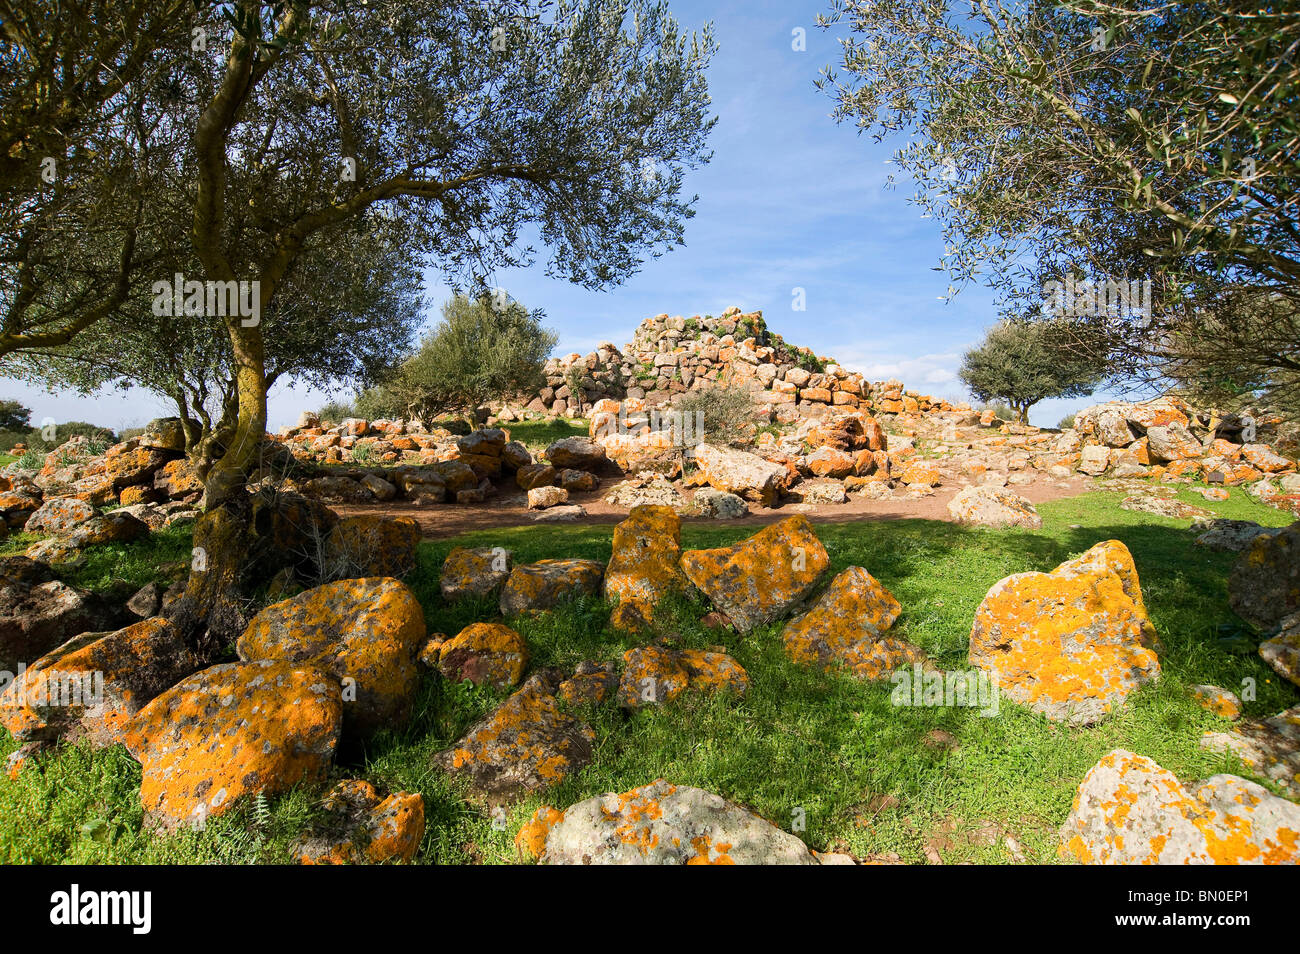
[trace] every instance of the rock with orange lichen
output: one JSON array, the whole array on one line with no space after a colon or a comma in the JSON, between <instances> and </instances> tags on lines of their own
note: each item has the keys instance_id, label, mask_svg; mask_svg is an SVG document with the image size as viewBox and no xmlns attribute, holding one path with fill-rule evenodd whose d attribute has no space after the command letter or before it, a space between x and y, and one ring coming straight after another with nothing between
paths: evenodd
<instances>
[{"instance_id":1,"label":"rock with orange lichen","mask_svg":"<svg viewBox=\"0 0 1300 954\"><path fill-rule=\"evenodd\" d=\"M619 679L615 664L611 662L602 663L594 660L588 660L579 663L573 675L559 684L555 695L569 705L588 703L600 704L618 689Z\"/></svg>"},{"instance_id":2,"label":"rock with orange lichen","mask_svg":"<svg viewBox=\"0 0 1300 954\"><path fill-rule=\"evenodd\" d=\"M406 719L420 678L417 656L425 643L426 633L423 611L414 593L402 582L383 577L339 581L317 587L264 608L249 624L235 646L243 661L272 660L318 667L342 684L346 733L363 735Z\"/></svg>"},{"instance_id":3,"label":"rock with orange lichen","mask_svg":"<svg viewBox=\"0 0 1300 954\"><path fill-rule=\"evenodd\" d=\"M348 579L366 577L387 577L402 578L414 570L416 565L416 553L423 534L415 518L405 516L396 518L373 514L364 514L342 518L329 532L324 545L322 575L327 579Z\"/></svg>"},{"instance_id":4,"label":"rock with orange lichen","mask_svg":"<svg viewBox=\"0 0 1300 954\"><path fill-rule=\"evenodd\" d=\"M612 556L604 578L604 596L616 604L610 621L614 627L632 631L643 631L653 623L655 607L666 596L686 590L689 585L680 567L682 550L680 544L681 518L670 506L634 506L626 519L614 528Z\"/></svg>"},{"instance_id":5,"label":"rock with orange lichen","mask_svg":"<svg viewBox=\"0 0 1300 954\"><path fill-rule=\"evenodd\" d=\"M1254 774L1268 779L1276 784L1292 799L1300 801L1300 704L1263 720L1243 720L1226 733L1206 733L1201 740L1202 747L1215 751L1233 753Z\"/></svg>"},{"instance_id":6,"label":"rock with orange lichen","mask_svg":"<svg viewBox=\"0 0 1300 954\"><path fill-rule=\"evenodd\" d=\"M596 734L589 726L562 712L554 695L557 682L549 672L532 675L517 692L475 725L454 745L435 756L435 764L449 773L466 778L475 792L493 799L506 799L554 786L590 762Z\"/></svg>"},{"instance_id":7,"label":"rock with orange lichen","mask_svg":"<svg viewBox=\"0 0 1300 954\"><path fill-rule=\"evenodd\" d=\"M988 486L976 486L965 489L952 498L947 505L948 512L960 523L996 527L1020 526L1034 529L1041 528L1042 520L1030 501L1022 496L1000 488Z\"/></svg>"},{"instance_id":8,"label":"rock with orange lichen","mask_svg":"<svg viewBox=\"0 0 1300 954\"><path fill-rule=\"evenodd\" d=\"M1083 726L1100 721L1136 689L1159 678L1160 666L1155 650L1156 636L1143 603L1137 572L1129 552L1120 541L1105 541L1048 573L1019 573L994 584L977 610L970 638L970 663L993 674L1001 694L1054 720Z\"/></svg>"},{"instance_id":9,"label":"rock with orange lichen","mask_svg":"<svg viewBox=\"0 0 1300 954\"><path fill-rule=\"evenodd\" d=\"M325 817L297 842L293 850L294 857L302 864L380 864L388 862L409 862L418 850L425 828L423 797L416 793L398 792L381 799L371 784L361 780L348 780L336 784L324 800Z\"/></svg>"},{"instance_id":10,"label":"rock with orange lichen","mask_svg":"<svg viewBox=\"0 0 1300 954\"><path fill-rule=\"evenodd\" d=\"M522 636L511 628L498 623L472 623L442 645L438 655L438 668L443 677L455 682L468 680L476 685L490 685L500 690L517 685L522 678L529 659L528 649Z\"/></svg>"},{"instance_id":11,"label":"rock with orange lichen","mask_svg":"<svg viewBox=\"0 0 1300 954\"><path fill-rule=\"evenodd\" d=\"M502 590L499 602L501 614L507 616L544 611L565 600L583 596L595 596L600 593L605 567L598 561L586 559L549 559L513 568Z\"/></svg>"},{"instance_id":12,"label":"rock with orange lichen","mask_svg":"<svg viewBox=\"0 0 1300 954\"><path fill-rule=\"evenodd\" d=\"M726 690L742 696L749 686L749 675L733 658L722 652L698 650L675 650L657 646L628 650L624 655L624 668L618 690L620 706L631 709L670 702L686 690Z\"/></svg>"},{"instance_id":13,"label":"rock with orange lichen","mask_svg":"<svg viewBox=\"0 0 1300 954\"><path fill-rule=\"evenodd\" d=\"M542 843L541 864L661 864L710 865L775 864L814 865L820 861L799 838L710 792L687 786L675 786L661 779L621 794L611 793L587 799L566 809L558 819L548 816L544 831L530 831L532 846Z\"/></svg>"},{"instance_id":14,"label":"rock with orange lichen","mask_svg":"<svg viewBox=\"0 0 1300 954\"><path fill-rule=\"evenodd\" d=\"M551 828L563 818L564 813L548 805L543 805L534 812L529 821L524 824L515 836L514 843L520 858L526 861L537 860L545 849L545 843Z\"/></svg>"},{"instance_id":15,"label":"rock with orange lichen","mask_svg":"<svg viewBox=\"0 0 1300 954\"><path fill-rule=\"evenodd\" d=\"M1175 776L1150 759L1118 748L1105 756L1086 774L1075 796L1073 808L1061 830L1060 855L1087 864L1300 864L1300 805L1272 795L1260 785L1232 775L1221 774L1186 789Z\"/></svg>"},{"instance_id":16,"label":"rock with orange lichen","mask_svg":"<svg viewBox=\"0 0 1300 954\"><path fill-rule=\"evenodd\" d=\"M1300 520L1275 534L1257 536L1240 555L1229 577L1229 604L1238 615L1260 629L1269 630L1286 617L1300 610Z\"/></svg>"},{"instance_id":17,"label":"rock with orange lichen","mask_svg":"<svg viewBox=\"0 0 1300 954\"><path fill-rule=\"evenodd\" d=\"M443 598L449 602L471 597L490 597L496 595L509 576L513 566L511 551L501 547L466 548L457 546L449 552L443 564L440 575L440 588Z\"/></svg>"},{"instance_id":18,"label":"rock with orange lichen","mask_svg":"<svg viewBox=\"0 0 1300 954\"><path fill-rule=\"evenodd\" d=\"M1190 690L1194 699L1203 708L1226 719L1233 720L1239 719L1242 713L1241 701L1235 693L1217 686L1209 685L1193 685Z\"/></svg>"},{"instance_id":19,"label":"rock with orange lichen","mask_svg":"<svg viewBox=\"0 0 1300 954\"><path fill-rule=\"evenodd\" d=\"M702 483L721 491L729 492L765 507L772 507L791 482L791 476L783 466L753 454L733 448L702 443L694 447L694 457Z\"/></svg>"},{"instance_id":20,"label":"rock with orange lichen","mask_svg":"<svg viewBox=\"0 0 1300 954\"><path fill-rule=\"evenodd\" d=\"M1282 622L1279 633L1261 644L1259 648L1259 654L1275 671L1296 685L1300 685L1300 613L1294 613Z\"/></svg>"},{"instance_id":21,"label":"rock with orange lichen","mask_svg":"<svg viewBox=\"0 0 1300 954\"><path fill-rule=\"evenodd\" d=\"M787 653L795 663L821 668L842 665L859 677L871 680L887 679L897 667L927 660L925 653L914 645L886 634L901 612L901 607L889 591L862 567L850 567L838 574L810 611L787 624L781 636Z\"/></svg>"},{"instance_id":22,"label":"rock with orange lichen","mask_svg":"<svg viewBox=\"0 0 1300 954\"><path fill-rule=\"evenodd\" d=\"M298 784L323 780L331 763L341 730L343 709L338 682L317 668L266 661L216 665L197 673L155 698L129 724L124 740L128 752L142 764L141 800L149 822L171 830L187 823L198 828L209 817L224 813L245 794L284 792Z\"/></svg>"},{"instance_id":23,"label":"rock with orange lichen","mask_svg":"<svg viewBox=\"0 0 1300 954\"><path fill-rule=\"evenodd\" d=\"M156 616L111 633L85 633L66 642L28 667L0 696L0 722L20 741L86 740L97 747L120 743L130 719L154 698L200 668L200 663L171 622Z\"/></svg>"},{"instance_id":24,"label":"rock with orange lichen","mask_svg":"<svg viewBox=\"0 0 1300 954\"><path fill-rule=\"evenodd\" d=\"M726 614L741 633L784 617L815 589L829 565L829 557L806 517L795 516L771 525L733 546L707 550L690 550L683 554L681 564L688 579L711 600L714 606Z\"/></svg>"}]
</instances>

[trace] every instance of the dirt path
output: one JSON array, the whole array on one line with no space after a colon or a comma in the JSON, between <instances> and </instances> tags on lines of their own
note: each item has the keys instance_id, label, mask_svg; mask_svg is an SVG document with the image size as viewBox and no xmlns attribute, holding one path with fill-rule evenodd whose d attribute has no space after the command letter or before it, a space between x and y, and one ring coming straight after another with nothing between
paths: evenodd
<instances>
[{"instance_id":1,"label":"dirt path","mask_svg":"<svg viewBox=\"0 0 1300 954\"><path fill-rule=\"evenodd\" d=\"M370 504L329 504L341 516L360 514L383 514L391 516L411 516L419 522L426 538L441 539L479 530L534 525L537 513L527 510L525 493L516 491L504 491L481 505L442 505L419 507L404 501ZM946 505L963 487L941 487L932 495L913 500L866 500L851 496L848 504L820 505L786 504L778 508L762 508L752 504L750 516L731 520L720 520L684 517L684 522L703 525L760 526L772 523L797 513L804 513L815 523L844 523L860 521L907 519L927 519L952 521ZM606 481L598 491L570 494L570 502L580 504L587 512L586 517L562 525L615 525L627 516L626 508L611 506L602 500L615 481ZM1039 479L1032 483L1008 488L1035 503L1081 495L1091 489L1089 478L1078 475L1066 481Z\"/></svg>"}]
</instances>

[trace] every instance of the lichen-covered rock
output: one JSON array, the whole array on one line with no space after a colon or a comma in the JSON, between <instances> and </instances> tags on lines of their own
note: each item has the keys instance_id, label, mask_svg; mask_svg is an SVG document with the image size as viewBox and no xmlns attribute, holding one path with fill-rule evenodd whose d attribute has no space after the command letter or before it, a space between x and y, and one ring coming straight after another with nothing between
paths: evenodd
<instances>
[{"instance_id":1,"label":"lichen-covered rock","mask_svg":"<svg viewBox=\"0 0 1300 954\"><path fill-rule=\"evenodd\" d=\"M701 443L694 448L695 463L699 466L701 479L715 489L732 493L765 507L773 506L791 478L786 468L750 453L730 448Z\"/></svg>"},{"instance_id":2,"label":"lichen-covered rock","mask_svg":"<svg viewBox=\"0 0 1300 954\"><path fill-rule=\"evenodd\" d=\"M167 463L153 475L153 487L170 498L178 498L201 494L204 488L202 480L192 464L186 459L178 459Z\"/></svg>"},{"instance_id":3,"label":"lichen-covered rock","mask_svg":"<svg viewBox=\"0 0 1300 954\"><path fill-rule=\"evenodd\" d=\"M372 784L362 780L346 780L335 785L323 801L326 816L298 841L293 850L294 857L302 864L380 864L390 862L409 862L417 852L425 830L424 800L418 793L396 792L381 799Z\"/></svg>"},{"instance_id":4,"label":"lichen-covered rock","mask_svg":"<svg viewBox=\"0 0 1300 954\"><path fill-rule=\"evenodd\" d=\"M1152 459L1159 462L1168 462L1199 458L1203 452L1203 445L1182 425L1175 423L1166 425L1148 427L1146 434L1149 451Z\"/></svg>"},{"instance_id":5,"label":"lichen-covered rock","mask_svg":"<svg viewBox=\"0 0 1300 954\"><path fill-rule=\"evenodd\" d=\"M323 575L331 580L367 577L404 577L415 569L422 532L417 521L410 517L388 517L383 515L365 514L342 518L330 531L325 543L323 558Z\"/></svg>"},{"instance_id":6,"label":"lichen-covered rock","mask_svg":"<svg viewBox=\"0 0 1300 954\"><path fill-rule=\"evenodd\" d=\"M611 559L604 576L604 596L616 604L611 619L612 626L634 632L646 629L654 622L655 606L666 596L686 590L688 583L681 569L681 519L671 507L640 506L632 509L627 519L615 526Z\"/></svg>"},{"instance_id":7,"label":"lichen-covered rock","mask_svg":"<svg viewBox=\"0 0 1300 954\"><path fill-rule=\"evenodd\" d=\"M742 696L749 686L749 675L734 659L725 653L700 650L675 650L657 646L628 650L624 655L624 667L618 690L619 705L632 710L647 705L658 705L671 701L688 689L709 691L726 690Z\"/></svg>"},{"instance_id":8,"label":"lichen-covered rock","mask_svg":"<svg viewBox=\"0 0 1300 954\"><path fill-rule=\"evenodd\" d=\"M435 764L451 774L466 777L475 793L495 798L510 798L554 786L590 762L596 734L590 727L561 711L554 695L556 686L548 673L537 673L495 710L475 725L451 748L435 756Z\"/></svg>"},{"instance_id":9,"label":"lichen-covered rock","mask_svg":"<svg viewBox=\"0 0 1300 954\"><path fill-rule=\"evenodd\" d=\"M521 467L517 471L515 477L516 482L520 489L530 491L537 488L553 486L558 476L556 469L548 464L540 463L532 463Z\"/></svg>"},{"instance_id":10,"label":"lichen-covered rock","mask_svg":"<svg viewBox=\"0 0 1300 954\"><path fill-rule=\"evenodd\" d=\"M685 499L669 480L658 474L646 474L642 473L625 480L614 486L604 499L609 505L631 509L640 506L666 506L680 511L685 505Z\"/></svg>"},{"instance_id":11,"label":"lichen-covered rock","mask_svg":"<svg viewBox=\"0 0 1300 954\"><path fill-rule=\"evenodd\" d=\"M1128 511L1148 513L1174 519L1208 518L1212 516L1211 512L1203 508L1180 501L1173 497L1152 493L1139 493L1128 496L1121 501L1120 508Z\"/></svg>"},{"instance_id":12,"label":"lichen-covered rock","mask_svg":"<svg viewBox=\"0 0 1300 954\"><path fill-rule=\"evenodd\" d=\"M970 638L970 662L996 676L999 692L1053 720L1087 725L1097 722L1139 687L1158 678L1161 667L1153 647L1156 635L1145 610L1136 569L1126 546L1115 540L1099 543L1081 556L1063 563L1050 573L1017 573L993 585L978 609Z\"/></svg>"},{"instance_id":13,"label":"lichen-covered rock","mask_svg":"<svg viewBox=\"0 0 1300 954\"><path fill-rule=\"evenodd\" d=\"M850 567L838 574L810 611L787 624L781 635L786 651L795 663L821 668L842 665L861 678L872 680L886 679L898 667L927 660L925 653L914 645L886 634L901 612L901 607L891 593L862 567Z\"/></svg>"},{"instance_id":14,"label":"lichen-covered rock","mask_svg":"<svg viewBox=\"0 0 1300 954\"><path fill-rule=\"evenodd\" d=\"M1300 806L1272 795L1260 785L1232 775L1216 775L1190 789L1184 788L1175 776L1150 759L1118 748L1101 759L1085 776L1075 796L1072 810L1061 831L1060 855L1088 864L1300 864Z\"/></svg>"},{"instance_id":15,"label":"lichen-covered rock","mask_svg":"<svg viewBox=\"0 0 1300 954\"><path fill-rule=\"evenodd\" d=\"M600 593L605 566L598 561L583 559L551 559L514 567L501 592L500 609L504 617L550 609L561 601L585 595L595 596Z\"/></svg>"},{"instance_id":16,"label":"lichen-covered rock","mask_svg":"<svg viewBox=\"0 0 1300 954\"><path fill-rule=\"evenodd\" d=\"M48 569L24 557L11 557L0 562L4 566L0 571L0 670L16 672L20 663L32 663L75 636L85 632L104 631L118 625L119 615L99 597L50 578ZM41 571L18 573L19 560L22 565L39 566Z\"/></svg>"},{"instance_id":17,"label":"lichen-covered rock","mask_svg":"<svg viewBox=\"0 0 1300 954\"><path fill-rule=\"evenodd\" d=\"M1194 542L1198 546L1221 552L1240 552L1248 548L1257 537L1277 535L1282 529L1264 527L1252 521L1205 517L1193 519L1192 531L1200 531Z\"/></svg>"},{"instance_id":18,"label":"lichen-covered rock","mask_svg":"<svg viewBox=\"0 0 1300 954\"><path fill-rule=\"evenodd\" d=\"M1233 610L1244 619L1262 630L1269 630L1286 617L1300 609L1300 521L1273 535L1262 535L1256 538L1237 560L1229 578L1229 602Z\"/></svg>"},{"instance_id":19,"label":"lichen-covered rock","mask_svg":"<svg viewBox=\"0 0 1300 954\"><path fill-rule=\"evenodd\" d=\"M545 849L545 842L551 828L562 819L564 813L546 804L537 809L527 822L521 827L514 840L515 847L521 859L527 861L535 861Z\"/></svg>"},{"instance_id":20,"label":"lichen-covered rock","mask_svg":"<svg viewBox=\"0 0 1300 954\"><path fill-rule=\"evenodd\" d=\"M1206 733L1201 740L1201 745L1209 750L1233 753L1254 773L1275 783L1293 800L1300 800L1300 704L1263 720L1246 719L1239 722L1231 731L1224 733Z\"/></svg>"},{"instance_id":21,"label":"lichen-covered rock","mask_svg":"<svg viewBox=\"0 0 1300 954\"><path fill-rule=\"evenodd\" d=\"M25 532L34 533L66 534L80 524L94 517L96 513L94 505L75 497L65 496L49 498L28 518L23 528Z\"/></svg>"},{"instance_id":22,"label":"lichen-covered rock","mask_svg":"<svg viewBox=\"0 0 1300 954\"><path fill-rule=\"evenodd\" d=\"M342 684L346 732L364 734L405 720L420 677L416 657L425 642L426 630L423 611L414 593L402 583L392 578L365 578L325 584L266 607L254 617L237 641L238 654L243 661L272 660L315 667Z\"/></svg>"},{"instance_id":23,"label":"lichen-covered rock","mask_svg":"<svg viewBox=\"0 0 1300 954\"><path fill-rule=\"evenodd\" d=\"M996 527L1019 526L1034 529L1041 528L1042 520L1029 500L1019 495L999 488L987 486L975 486L963 490L949 501L947 508L954 519L961 523Z\"/></svg>"},{"instance_id":24,"label":"lichen-covered rock","mask_svg":"<svg viewBox=\"0 0 1300 954\"><path fill-rule=\"evenodd\" d=\"M1195 685L1190 688L1193 697L1201 707L1226 719L1233 720L1240 718L1242 711L1241 701L1235 693L1217 686L1207 685Z\"/></svg>"},{"instance_id":25,"label":"lichen-covered rock","mask_svg":"<svg viewBox=\"0 0 1300 954\"><path fill-rule=\"evenodd\" d=\"M484 548L472 548L456 547L448 553L440 572L440 590L445 601L454 601L470 597L490 597L497 593L509 577L513 565L511 551L500 547Z\"/></svg>"},{"instance_id":26,"label":"lichen-covered rock","mask_svg":"<svg viewBox=\"0 0 1300 954\"><path fill-rule=\"evenodd\" d=\"M527 491L527 505L529 510L542 510L567 503L569 499L569 490L556 486L538 486Z\"/></svg>"},{"instance_id":27,"label":"lichen-covered rock","mask_svg":"<svg viewBox=\"0 0 1300 954\"><path fill-rule=\"evenodd\" d=\"M593 660L587 660L578 664L573 675L559 684L556 693L557 697L570 705L589 703L599 704L607 699L618 689L619 677L614 663L610 662L603 663Z\"/></svg>"},{"instance_id":28,"label":"lichen-covered rock","mask_svg":"<svg viewBox=\"0 0 1300 954\"><path fill-rule=\"evenodd\" d=\"M1261 644L1259 648L1259 654L1275 671L1296 685L1300 685L1300 613L1296 613L1282 622L1279 633Z\"/></svg>"},{"instance_id":29,"label":"lichen-covered rock","mask_svg":"<svg viewBox=\"0 0 1300 954\"><path fill-rule=\"evenodd\" d=\"M704 518L711 519L737 519L749 515L749 507L743 499L734 494L709 488L702 488L695 491L691 501L693 512Z\"/></svg>"},{"instance_id":30,"label":"lichen-covered rock","mask_svg":"<svg viewBox=\"0 0 1300 954\"><path fill-rule=\"evenodd\" d=\"M141 799L149 821L169 830L188 823L196 827L233 806L240 797L255 793L278 794L300 783L319 782L327 773L339 737L343 706L336 681L318 669L264 661L219 665L200 671L152 700L130 723L124 742L130 754L142 764Z\"/></svg>"},{"instance_id":31,"label":"lichen-covered rock","mask_svg":"<svg viewBox=\"0 0 1300 954\"><path fill-rule=\"evenodd\" d=\"M522 636L508 627L497 623L472 623L440 646L437 665L443 677L455 682L467 680L477 685L489 684L499 689L505 689L518 684L521 680L529 659L528 649Z\"/></svg>"},{"instance_id":32,"label":"lichen-covered rock","mask_svg":"<svg viewBox=\"0 0 1300 954\"><path fill-rule=\"evenodd\" d=\"M558 820L550 814L529 832L529 846L543 845L540 861L547 864L743 864L766 865L780 864L815 865L819 860L800 839L712 793L693 787L671 785L662 779L621 794L610 793L585 800L568 808Z\"/></svg>"},{"instance_id":33,"label":"lichen-covered rock","mask_svg":"<svg viewBox=\"0 0 1300 954\"><path fill-rule=\"evenodd\" d=\"M732 620L738 630L745 632L782 617L809 595L818 584L829 565L828 555L806 517L795 516L774 524L733 546L707 550L691 550L683 553L681 564L687 578Z\"/></svg>"},{"instance_id":34,"label":"lichen-covered rock","mask_svg":"<svg viewBox=\"0 0 1300 954\"><path fill-rule=\"evenodd\" d=\"M552 467L559 469L568 468L582 470L597 470L606 462L606 450L602 444L589 438L571 437L554 442L547 447L545 455Z\"/></svg>"},{"instance_id":35,"label":"lichen-covered rock","mask_svg":"<svg viewBox=\"0 0 1300 954\"><path fill-rule=\"evenodd\" d=\"M111 633L84 633L69 640L28 667L0 696L0 721L19 741L85 740L96 746L107 746L122 741L129 720L150 701L199 668L200 663L173 625L164 619L156 616Z\"/></svg>"}]
</instances>

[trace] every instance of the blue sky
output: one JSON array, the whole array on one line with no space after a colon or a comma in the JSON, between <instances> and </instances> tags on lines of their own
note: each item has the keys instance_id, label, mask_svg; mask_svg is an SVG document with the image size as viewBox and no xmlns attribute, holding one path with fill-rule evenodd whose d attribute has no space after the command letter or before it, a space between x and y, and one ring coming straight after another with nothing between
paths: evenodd
<instances>
[{"instance_id":1,"label":"blue sky","mask_svg":"<svg viewBox=\"0 0 1300 954\"><path fill-rule=\"evenodd\" d=\"M956 399L966 396L956 374L962 352L977 342L996 316L992 294L972 285L946 304L947 276L933 269L943 248L938 226L907 201L908 183L885 190L894 143L877 144L829 118L832 101L812 85L822 67L839 59L836 34L815 28L815 16L829 5L801 0L676 0L671 7L688 30L712 19L720 48L708 75L718 123L712 136L713 162L687 177L688 194L698 192L697 214L686 225L686 245L652 261L622 285L597 293L546 277L541 267L500 272L493 281L531 308L542 308L560 340L556 353L587 352L604 339L622 347L642 319L657 314L717 314L730 305L762 310L770 327L791 341L832 357L875 380L896 376L918 391ZM18 382L4 380L0 395L16 397L33 409L33 419L88 420L118 429L171 411L165 402L143 391L95 395L49 394ZM302 409L319 406L326 396L281 385L270 396L269 428L293 422ZM1033 423L1053 426L1062 415L1091 401L1045 401L1032 410ZM438 272L427 276L432 299L446 298ZM791 309L795 288L805 289L806 311ZM792 31L803 27L807 50L794 51Z\"/></svg>"}]
</instances>

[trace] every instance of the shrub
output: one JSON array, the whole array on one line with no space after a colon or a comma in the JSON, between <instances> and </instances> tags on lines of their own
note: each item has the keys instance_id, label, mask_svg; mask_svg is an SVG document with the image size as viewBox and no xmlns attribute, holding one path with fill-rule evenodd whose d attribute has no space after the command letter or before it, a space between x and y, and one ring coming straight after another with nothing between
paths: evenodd
<instances>
[{"instance_id":1,"label":"shrub","mask_svg":"<svg viewBox=\"0 0 1300 954\"><path fill-rule=\"evenodd\" d=\"M752 391L741 385L726 384L685 393L673 402L672 410L681 414L691 432L706 442L724 444L742 444L748 442L754 430L754 419L759 407ZM696 430L695 421L702 421L702 429Z\"/></svg>"},{"instance_id":2,"label":"shrub","mask_svg":"<svg viewBox=\"0 0 1300 954\"><path fill-rule=\"evenodd\" d=\"M1073 413L1065 415L1059 422L1057 427L1062 430L1072 429L1075 425L1076 419L1076 415Z\"/></svg>"}]
</instances>

